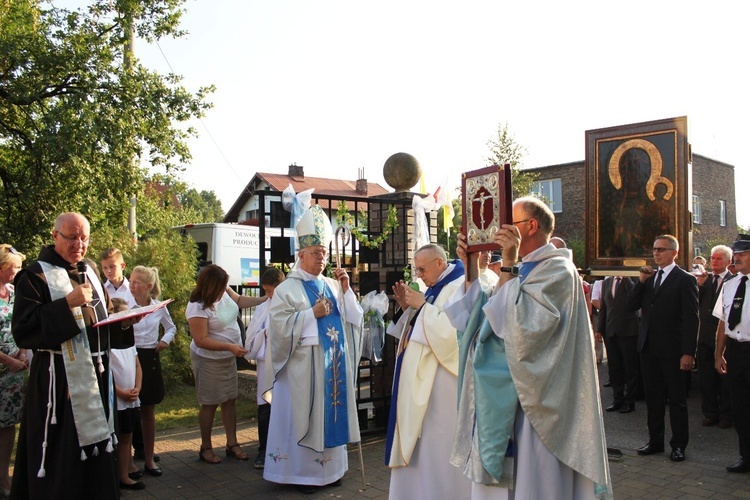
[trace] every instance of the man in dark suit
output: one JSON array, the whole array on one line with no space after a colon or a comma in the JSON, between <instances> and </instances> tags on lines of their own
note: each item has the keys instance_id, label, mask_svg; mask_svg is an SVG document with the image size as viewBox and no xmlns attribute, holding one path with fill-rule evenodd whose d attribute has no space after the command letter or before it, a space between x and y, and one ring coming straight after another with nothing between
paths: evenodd
<instances>
[{"instance_id":1,"label":"man in dark suit","mask_svg":"<svg viewBox=\"0 0 750 500\"><path fill-rule=\"evenodd\" d=\"M717 425L721 428L728 428L732 426L728 378L717 371L714 366L715 337L719 321L712 313L719 294L723 287L725 282L735 277L727 268L732 259L732 251L728 246L718 245L711 250L711 273L705 273L697 277L699 288L699 312L700 324L697 349L697 361L699 381L702 398L703 426L710 426Z\"/></svg>"},{"instance_id":2,"label":"man in dark suit","mask_svg":"<svg viewBox=\"0 0 750 500\"><path fill-rule=\"evenodd\" d=\"M614 402L605 409L609 412L618 411L622 413L629 413L634 411L636 394L639 382L639 367L637 345L639 319L636 312L627 309L628 295L635 285L634 281L627 277L614 276L608 277L603 281L597 323L595 327L597 342L604 341L607 353L609 378L614 395Z\"/></svg>"},{"instance_id":3,"label":"man in dark suit","mask_svg":"<svg viewBox=\"0 0 750 500\"><path fill-rule=\"evenodd\" d=\"M649 443L637 450L640 455L648 455L664 451L665 425L665 399L669 401L670 422L672 431L670 460L677 462L685 461L685 451L689 438L687 403L682 371L691 371L695 365L695 353L699 322L698 315L698 287L696 278L674 264L679 250L679 243L673 235L661 235L656 238L653 247L653 257L658 270L645 266L640 269L639 280L629 295L628 309L634 311L641 310L638 341L647 408L647 421L649 432Z\"/></svg>"}]
</instances>

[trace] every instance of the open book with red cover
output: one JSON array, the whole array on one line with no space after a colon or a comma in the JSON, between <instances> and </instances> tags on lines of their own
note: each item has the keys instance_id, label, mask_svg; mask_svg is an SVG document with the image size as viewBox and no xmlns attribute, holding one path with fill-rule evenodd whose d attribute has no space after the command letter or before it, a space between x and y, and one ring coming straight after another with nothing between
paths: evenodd
<instances>
[{"instance_id":1,"label":"open book with red cover","mask_svg":"<svg viewBox=\"0 0 750 500\"><path fill-rule=\"evenodd\" d=\"M164 307L175 300L173 299L169 299L156 304L145 306L141 306L109 315L107 318L96 323L92 326L97 327L113 323L119 322L126 319L131 318L148 315Z\"/></svg>"}]
</instances>

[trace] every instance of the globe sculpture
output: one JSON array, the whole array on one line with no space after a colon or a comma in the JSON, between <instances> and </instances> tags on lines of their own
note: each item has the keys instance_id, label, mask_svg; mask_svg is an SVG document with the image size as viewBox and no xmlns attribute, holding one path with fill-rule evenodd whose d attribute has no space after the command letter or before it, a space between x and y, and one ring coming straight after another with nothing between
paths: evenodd
<instances>
[{"instance_id":1,"label":"globe sculpture","mask_svg":"<svg viewBox=\"0 0 750 500\"><path fill-rule=\"evenodd\" d=\"M389 157L386 161L383 168L383 176L386 182L396 191L408 191L419 182L421 175L421 168L416 158L408 153L400 152Z\"/></svg>"}]
</instances>

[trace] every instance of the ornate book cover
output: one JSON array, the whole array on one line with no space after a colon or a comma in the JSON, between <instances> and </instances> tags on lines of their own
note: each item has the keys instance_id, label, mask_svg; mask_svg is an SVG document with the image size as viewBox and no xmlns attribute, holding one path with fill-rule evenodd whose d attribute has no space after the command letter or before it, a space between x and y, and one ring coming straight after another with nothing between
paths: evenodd
<instances>
[{"instance_id":1,"label":"ornate book cover","mask_svg":"<svg viewBox=\"0 0 750 500\"><path fill-rule=\"evenodd\" d=\"M493 242L494 235L502 224L510 224L512 220L512 193L510 164L501 167L497 165L463 173L461 187L462 191L463 219L461 230L466 236L470 252L485 250L496 250L500 247Z\"/></svg>"}]
</instances>

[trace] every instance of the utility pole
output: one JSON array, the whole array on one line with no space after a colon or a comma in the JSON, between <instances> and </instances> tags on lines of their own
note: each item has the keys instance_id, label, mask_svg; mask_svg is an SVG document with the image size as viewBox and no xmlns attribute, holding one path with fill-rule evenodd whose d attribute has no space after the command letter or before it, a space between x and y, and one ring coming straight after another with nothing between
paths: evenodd
<instances>
[{"instance_id":1,"label":"utility pole","mask_svg":"<svg viewBox=\"0 0 750 500\"><path fill-rule=\"evenodd\" d=\"M124 17L125 21L125 27L127 31L127 37L125 44L123 58L124 68L129 74L132 69L134 53L134 27L132 10L128 9L125 13ZM128 230L133 239L134 244L137 245L137 229L136 216L137 198L135 194L131 194L129 198L130 203L128 221ZM136 161L134 157L132 161Z\"/></svg>"}]
</instances>

